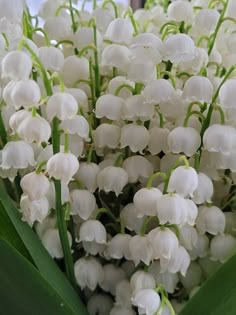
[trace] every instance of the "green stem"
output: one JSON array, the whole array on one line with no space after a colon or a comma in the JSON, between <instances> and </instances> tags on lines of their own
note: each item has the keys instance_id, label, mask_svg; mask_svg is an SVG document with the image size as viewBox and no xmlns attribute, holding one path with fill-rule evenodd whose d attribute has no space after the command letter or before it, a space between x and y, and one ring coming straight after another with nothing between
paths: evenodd
<instances>
[{"instance_id":1,"label":"green stem","mask_svg":"<svg viewBox=\"0 0 236 315\"><path fill-rule=\"evenodd\" d=\"M36 169L35 173L36 171L36 174L39 174L47 163L47 161L45 160L41 162L37 165Z\"/></svg>"},{"instance_id":2,"label":"green stem","mask_svg":"<svg viewBox=\"0 0 236 315\"><path fill-rule=\"evenodd\" d=\"M73 46L75 44L70 40L61 40L60 42L59 40L55 46L57 48L59 45L64 44L68 44Z\"/></svg>"},{"instance_id":3,"label":"green stem","mask_svg":"<svg viewBox=\"0 0 236 315\"><path fill-rule=\"evenodd\" d=\"M191 116L195 115L200 117L203 123L205 119L206 119L204 115L200 112L196 111L192 111L190 112L186 115L186 116L184 120L183 126L186 127L187 127L188 123L189 120Z\"/></svg>"},{"instance_id":4,"label":"green stem","mask_svg":"<svg viewBox=\"0 0 236 315\"><path fill-rule=\"evenodd\" d=\"M45 40L46 46L50 47L48 46L50 46L50 41L48 36L45 30L41 28L35 28L32 30L32 34L33 33L39 32L43 34Z\"/></svg>"},{"instance_id":5,"label":"green stem","mask_svg":"<svg viewBox=\"0 0 236 315\"><path fill-rule=\"evenodd\" d=\"M158 216L147 216L144 221L140 230L140 235L143 236L147 233L146 232L148 226L152 221L156 221L159 225L159 221L157 217Z\"/></svg>"},{"instance_id":6,"label":"green stem","mask_svg":"<svg viewBox=\"0 0 236 315\"><path fill-rule=\"evenodd\" d=\"M7 143L7 135L4 124L2 117L2 113L0 109L0 135L2 147L6 145Z\"/></svg>"},{"instance_id":7,"label":"green stem","mask_svg":"<svg viewBox=\"0 0 236 315\"><path fill-rule=\"evenodd\" d=\"M93 71L92 60L90 57L89 62L89 68L90 78L90 82L88 83L90 86L91 92L92 104L93 108L95 108L96 100L95 95L93 76Z\"/></svg>"},{"instance_id":8,"label":"green stem","mask_svg":"<svg viewBox=\"0 0 236 315\"><path fill-rule=\"evenodd\" d=\"M100 82L99 65L98 57L97 44L97 31L96 24L94 21L93 26L93 34L94 44L96 48L96 50L94 50L94 60L95 64L94 67L95 85L95 94L97 99L100 95Z\"/></svg>"},{"instance_id":9,"label":"green stem","mask_svg":"<svg viewBox=\"0 0 236 315\"><path fill-rule=\"evenodd\" d=\"M94 150L94 146L92 145L91 145L88 152L87 159L87 163L91 163L92 159L92 155Z\"/></svg>"},{"instance_id":10,"label":"green stem","mask_svg":"<svg viewBox=\"0 0 236 315\"><path fill-rule=\"evenodd\" d=\"M72 0L69 0L69 2L70 12L72 25L73 33L75 33L77 29L77 27L74 16L74 9L72 5Z\"/></svg>"},{"instance_id":11,"label":"green stem","mask_svg":"<svg viewBox=\"0 0 236 315\"><path fill-rule=\"evenodd\" d=\"M63 80L60 74L56 72L55 72L51 75L50 80L53 81L55 79L57 79L59 83L60 87L60 90L63 94L65 91L65 85Z\"/></svg>"},{"instance_id":12,"label":"green stem","mask_svg":"<svg viewBox=\"0 0 236 315\"><path fill-rule=\"evenodd\" d=\"M120 221L118 220L120 219L117 219L109 209L105 208L100 208L96 210L93 214L93 216L92 216L94 220L96 220L100 217L99 216L106 213L108 215L116 222Z\"/></svg>"},{"instance_id":13,"label":"green stem","mask_svg":"<svg viewBox=\"0 0 236 315\"><path fill-rule=\"evenodd\" d=\"M129 89L127 90L131 91L132 95L134 92L134 88L128 84L121 84L115 91L114 95L117 96L118 96L119 92L124 88Z\"/></svg>"},{"instance_id":14,"label":"green stem","mask_svg":"<svg viewBox=\"0 0 236 315\"><path fill-rule=\"evenodd\" d=\"M114 1L110 0L106 0L106 2L105 0L102 6L103 9L107 7L106 6L107 4L111 4L112 5L114 10L115 18L118 18L118 9Z\"/></svg>"},{"instance_id":15,"label":"green stem","mask_svg":"<svg viewBox=\"0 0 236 315\"><path fill-rule=\"evenodd\" d=\"M225 118L223 109L219 106L217 104L216 106L215 104L214 109L218 111L220 115L221 123L223 126L225 123Z\"/></svg>"},{"instance_id":16,"label":"green stem","mask_svg":"<svg viewBox=\"0 0 236 315\"><path fill-rule=\"evenodd\" d=\"M166 174L161 172L157 172L150 176L147 182L146 188L150 189L151 187L152 189L152 184L154 179L158 177L162 177L165 181L166 179Z\"/></svg>"},{"instance_id":17,"label":"green stem","mask_svg":"<svg viewBox=\"0 0 236 315\"><path fill-rule=\"evenodd\" d=\"M69 138L68 133L65 133L64 136L64 153L69 153L70 152L69 145Z\"/></svg>"},{"instance_id":18,"label":"green stem","mask_svg":"<svg viewBox=\"0 0 236 315\"><path fill-rule=\"evenodd\" d=\"M114 166L119 167L120 167L120 166L122 162L124 157L123 153L119 154L115 161Z\"/></svg>"}]
</instances>

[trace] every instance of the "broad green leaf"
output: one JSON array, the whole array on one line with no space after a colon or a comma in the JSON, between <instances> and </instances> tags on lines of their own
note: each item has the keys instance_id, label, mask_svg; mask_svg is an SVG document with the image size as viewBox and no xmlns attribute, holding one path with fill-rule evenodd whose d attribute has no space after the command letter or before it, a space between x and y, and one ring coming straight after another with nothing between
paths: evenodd
<instances>
[{"instance_id":1,"label":"broad green leaf","mask_svg":"<svg viewBox=\"0 0 236 315\"><path fill-rule=\"evenodd\" d=\"M236 313L236 254L218 270L213 276L209 278L206 282L201 288L186 305L179 315L223 315L221 314L230 315L235 315Z\"/></svg>"},{"instance_id":2,"label":"broad green leaf","mask_svg":"<svg viewBox=\"0 0 236 315\"><path fill-rule=\"evenodd\" d=\"M0 233L0 235L13 245L16 249L20 250L19 246L24 248L22 253L27 258L27 254L28 252L33 263L47 282L57 291L58 295L62 297L70 306L77 315L85 315L87 312L83 304L74 290L64 275L59 269L56 264L44 248L34 231L30 228L28 224L22 221L18 210L3 189L0 189L0 201L2 205L0 210L2 213L1 220L5 217L5 221L0 220L0 231L5 229L4 224L8 225L10 230L18 235L21 241L15 236L9 239L9 232Z\"/></svg>"},{"instance_id":3,"label":"broad green leaf","mask_svg":"<svg viewBox=\"0 0 236 315\"><path fill-rule=\"evenodd\" d=\"M0 258L1 256L0 265L0 314L9 315L17 315L21 314L28 315L50 315L54 314L61 315L74 315L76 314L67 303L41 275L37 269L23 256L13 247L8 243L2 239L0 239Z\"/></svg>"}]
</instances>

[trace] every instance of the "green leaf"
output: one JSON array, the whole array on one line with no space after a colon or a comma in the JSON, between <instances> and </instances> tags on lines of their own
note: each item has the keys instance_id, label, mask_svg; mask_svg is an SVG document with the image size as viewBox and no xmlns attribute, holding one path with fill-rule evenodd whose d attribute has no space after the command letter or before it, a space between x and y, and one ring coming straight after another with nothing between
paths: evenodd
<instances>
[{"instance_id":1,"label":"green leaf","mask_svg":"<svg viewBox=\"0 0 236 315\"><path fill-rule=\"evenodd\" d=\"M186 305L179 315L220 315L224 314L229 315L236 315L236 274L235 270L236 266L236 254L220 268L213 276L209 278L206 282L201 288Z\"/></svg>"},{"instance_id":2,"label":"green leaf","mask_svg":"<svg viewBox=\"0 0 236 315\"><path fill-rule=\"evenodd\" d=\"M1 281L0 290L0 299L1 303L0 310L0 314L17 315L21 314L28 315L48 315L56 314L59 315L76 315L67 303L48 283L41 275L37 269L13 247L8 243L2 239L0 239L0 283Z\"/></svg>"},{"instance_id":3,"label":"green leaf","mask_svg":"<svg viewBox=\"0 0 236 315\"><path fill-rule=\"evenodd\" d=\"M0 199L1 205L0 210L1 214L0 219L0 231L5 231L0 233L0 235L10 243L26 257L30 256L30 259L39 271L44 279L48 282L50 286L54 288L58 295L64 299L66 303L68 303L75 314L80 315L84 315L88 314L83 304L63 273L59 269L56 264L42 245L38 237L29 225L21 220L21 216L18 210L3 189L0 189Z\"/></svg>"}]
</instances>

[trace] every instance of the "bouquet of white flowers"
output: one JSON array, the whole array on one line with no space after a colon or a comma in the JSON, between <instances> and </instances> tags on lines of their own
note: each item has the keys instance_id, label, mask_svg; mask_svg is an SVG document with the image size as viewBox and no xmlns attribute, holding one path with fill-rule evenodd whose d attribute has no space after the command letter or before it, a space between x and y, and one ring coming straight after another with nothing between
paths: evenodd
<instances>
[{"instance_id":1,"label":"bouquet of white flowers","mask_svg":"<svg viewBox=\"0 0 236 315\"><path fill-rule=\"evenodd\" d=\"M236 102L236 0L206 0L146 1L145 8L134 11L111 0L106 0L98 5L94 0L92 13L85 10L85 0L80 10L74 1L44 0L36 17L31 15L23 0L0 0L0 97L0 175L1 179L0 202L0 282L1 315L79 314L120 315L186 315L235 314L235 277L232 267L235 263L236 241ZM220 267L219 272L210 277Z\"/></svg>"}]
</instances>

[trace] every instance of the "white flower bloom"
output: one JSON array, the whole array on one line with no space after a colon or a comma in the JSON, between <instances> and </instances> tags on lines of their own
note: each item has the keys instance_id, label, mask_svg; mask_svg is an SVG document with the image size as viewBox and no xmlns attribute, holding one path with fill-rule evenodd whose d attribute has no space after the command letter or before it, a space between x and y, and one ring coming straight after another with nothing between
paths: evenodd
<instances>
[{"instance_id":1,"label":"white flower bloom","mask_svg":"<svg viewBox=\"0 0 236 315\"><path fill-rule=\"evenodd\" d=\"M198 175L198 185L196 189L195 189L193 193L192 200L197 204L201 204L205 202L209 202L210 204L213 193L214 190L212 181L206 174L199 172Z\"/></svg>"},{"instance_id":2,"label":"white flower bloom","mask_svg":"<svg viewBox=\"0 0 236 315\"><path fill-rule=\"evenodd\" d=\"M9 141L4 147L2 151L2 162L0 166L4 169L8 169L12 168L19 169L24 169L28 167L29 166L34 166L36 163L34 157L34 152L31 146L23 141L21 140L19 141Z\"/></svg>"},{"instance_id":3,"label":"white flower bloom","mask_svg":"<svg viewBox=\"0 0 236 315\"><path fill-rule=\"evenodd\" d=\"M167 80L163 79L158 79L160 80L154 80L150 82L150 83L146 85L143 91L143 95L147 102L147 103L155 105L172 100L175 96L175 91L172 85Z\"/></svg>"},{"instance_id":4,"label":"white flower bloom","mask_svg":"<svg viewBox=\"0 0 236 315\"><path fill-rule=\"evenodd\" d=\"M222 233L224 232L225 224L225 216L221 209L215 206L208 206L210 207L205 206L201 206L199 209L199 213L197 218L196 221L196 227L200 234L205 234L203 233L207 232L213 235L217 235L218 233Z\"/></svg>"},{"instance_id":5,"label":"white flower bloom","mask_svg":"<svg viewBox=\"0 0 236 315\"><path fill-rule=\"evenodd\" d=\"M129 280L125 279L122 279L116 286L115 291L115 300L116 300L115 304L117 305L130 307L131 305L131 289Z\"/></svg>"},{"instance_id":6,"label":"white flower bloom","mask_svg":"<svg viewBox=\"0 0 236 315\"><path fill-rule=\"evenodd\" d=\"M94 163L84 162L82 163L81 163L78 171L75 175L74 177L80 181L81 181L83 185L87 188L89 192L93 193L97 188L97 175L100 170L99 166L96 164Z\"/></svg>"},{"instance_id":7,"label":"white flower bloom","mask_svg":"<svg viewBox=\"0 0 236 315\"><path fill-rule=\"evenodd\" d=\"M48 214L49 208L49 204L47 198L43 197L40 199L32 200L31 201L27 195L23 195L21 196L20 205L20 211L22 212L23 216L22 215L22 220L27 222L28 224L32 226L36 220L41 223L44 219L45 219Z\"/></svg>"},{"instance_id":8,"label":"white flower bloom","mask_svg":"<svg viewBox=\"0 0 236 315\"><path fill-rule=\"evenodd\" d=\"M230 155L231 152L236 150L236 131L234 127L225 125L215 124L207 128L203 136L203 142L204 148L210 152L221 152L221 153L226 155Z\"/></svg>"},{"instance_id":9,"label":"white flower bloom","mask_svg":"<svg viewBox=\"0 0 236 315\"><path fill-rule=\"evenodd\" d=\"M197 241L195 245L193 247L190 252L189 251L192 260L194 260L199 257L206 257L209 253L209 243L210 243L209 239L206 234L202 235L199 235L198 233Z\"/></svg>"},{"instance_id":10,"label":"white flower bloom","mask_svg":"<svg viewBox=\"0 0 236 315\"><path fill-rule=\"evenodd\" d=\"M152 155L156 155L160 153L162 151L165 153L169 152L168 141L169 129L165 128L163 128L155 127L155 126L150 129L149 130L149 139L148 150Z\"/></svg>"},{"instance_id":11,"label":"white flower bloom","mask_svg":"<svg viewBox=\"0 0 236 315\"><path fill-rule=\"evenodd\" d=\"M64 62L64 56L60 49L57 48L52 46L47 46L43 47L40 47L39 50L39 58L45 68L45 69L55 72L53 71L58 72L62 69Z\"/></svg>"},{"instance_id":12,"label":"white flower bloom","mask_svg":"<svg viewBox=\"0 0 236 315\"><path fill-rule=\"evenodd\" d=\"M70 119L66 119L61 122L60 126L64 131L65 132L69 134L76 134L78 135L85 140L89 141L89 125L87 121L83 116L79 115L76 115Z\"/></svg>"},{"instance_id":13,"label":"white flower bloom","mask_svg":"<svg viewBox=\"0 0 236 315\"><path fill-rule=\"evenodd\" d=\"M18 128L23 121L24 120L28 117L32 117L32 113L26 110L20 110L15 112L11 115L11 116L9 120L9 125L13 132L14 133L16 133Z\"/></svg>"},{"instance_id":14,"label":"white flower bloom","mask_svg":"<svg viewBox=\"0 0 236 315\"><path fill-rule=\"evenodd\" d=\"M91 290L94 291L98 284L99 283L104 279L104 273L103 268L99 260L93 257L82 257L75 262L74 267L76 281L82 290L87 287Z\"/></svg>"},{"instance_id":15,"label":"white flower bloom","mask_svg":"<svg viewBox=\"0 0 236 315\"><path fill-rule=\"evenodd\" d=\"M69 149L71 153L77 157L77 158L80 157L85 156L83 155L84 149L84 141L81 137L76 134L68 134ZM60 141L62 146L63 145L65 144L65 139L64 134L61 134ZM63 148L61 151L62 153L64 149L64 146L61 147Z\"/></svg>"},{"instance_id":16,"label":"white flower bloom","mask_svg":"<svg viewBox=\"0 0 236 315\"><path fill-rule=\"evenodd\" d=\"M80 237L79 241L91 242L94 241L99 244L106 244L107 239L107 235L106 230L104 226L100 221L96 220L87 220L81 225L79 233L79 237Z\"/></svg>"},{"instance_id":17,"label":"white flower bloom","mask_svg":"<svg viewBox=\"0 0 236 315\"><path fill-rule=\"evenodd\" d=\"M115 266L112 264L105 264L103 268L104 273L104 277L102 281L99 282L99 286L106 292L110 292L114 297L115 293L116 287L118 283L126 278L126 276L124 271L122 268Z\"/></svg>"},{"instance_id":18,"label":"white flower bloom","mask_svg":"<svg viewBox=\"0 0 236 315\"><path fill-rule=\"evenodd\" d=\"M92 44L94 44L94 31L92 27L82 26L80 26L75 33L73 39L75 46L79 51ZM99 53L102 48L103 42L103 39L99 31L96 28L97 49ZM90 56L90 52L88 52L88 56Z\"/></svg>"},{"instance_id":19,"label":"white flower bloom","mask_svg":"<svg viewBox=\"0 0 236 315\"><path fill-rule=\"evenodd\" d=\"M184 198L174 193L169 193L171 194L166 194L160 197L157 201L157 212L160 223L161 224L169 223L172 224L183 224L186 222L187 216L187 204Z\"/></svg>"},{"instance_id":20,"label":"white flower bloom","mask_svg":"<svg viewBox=\"0 0 236 315\"><path fill-rule=\"evenodd\" d=\"M219 91L219 101L220 105L224 108L230 109L231 108L235 108L235 100L234 95L236 87L236 80L234 79L229 79L222 85Z\"/></svg>"},{"instance_id":21,"label":"white flower bloom","mask_svg":"<svg viewBox=\"0 0 236 315\"><path fill-rule=\"evenodd\" d=\"M27 174L21 179L20 185L24 193L30 197L28 198L32 200L36 199L40 199L44 197L47 193L49 189L49 181L47 177L43 174L41 173L32 172Z\"/></svg>"},{"instance_id":22,"label":"white flower bloom","mask_svg":"<svg viewBox=\"0 0 236 315\"><path fill-rule=\"evenodd\" d=\"M74 216L76 214L80 216L83 220L88 220L88 219L97 207L96 202L95 196L90 192L88 190L82 189L75 189L70 192L71 204L71 212Z\"/></svg>"},{"instance_id":23,"label":"white flower bloom","mask_svg":"<svg viewBox=\"0 0 236 315\"><path fill-rule=\"evenodd\" d=\"M209 103L211 102L213 95L213 86L211 82L208 78L200 76L191 76L186 82L184 86L183 93L183 97L184 99L189 101L189 102L193 101L197 101Z\"/></svg>"},{"instance_id":24,"label":"white flower bloom","mask_svg":"<svg viewBox=\"0 0 236 315\"><path fill-rule=\"evenodd\" d=\"M92 14L94 17L96 21L96 25L99 30L103 35L107 29L108 26L113 19L114 19L113 12L112 13L109 9L101 8L100 9L99 7L95 9Z\"/></svg>"},{"instance_id":25,"label":"white flower bloom","mask_svg":"<svg viewBox=\"0 0 236 315\"><path fill-rule=\"evenodd\" d=\"M175 192L181 196L181 197L185 197L192 196L194 191L197 189L198 183L198 177L197 173L194 168L190 167L183 166L179 166L172 172L169 180L168 187L168 192Z\"/></svg>"},{"instance_id":26,"label":"white flower bloom","mask_svg":"<svg viewBox=\"0 0 236 315\"><path fill-rule=\"evenodd\" d=\"M132 292L133 297L137 292L143 289L155 289L156 285L156 283L155 279L153 275L147 272L139 270L134 273L130 279L130 285Z\"/></svg>"},{"instance_id":27,"label":"white flower bloom","mask_svg":"<svg viewBox=\"0 0 236 315\"><path fill-rule=\"evenodd\" d=\"M154 168L152 164L145 158L141 156L136 155L134 156L129 157L124 161L123 166L124 170L125 169L128 174L128 182L130 183L134 183L138 181L143 182L144 182L153 174L154 170Z\"/></svg>"},{"instance_id":28,"label":"white flower bloom","mask_svg":"<svg viewBox=\"0 0 236 315\"><path fill-rule=\"evenodd\" d=\"M196 247L196 245L198 241L198 234L196 228L187 224L180 227L179 228L179 234L180 244L185 248L188 250L192 250L195 245Z\"/></svg>"},{"instance_id":29,"label":"white flower bloom","mask_svg":"<svg viewBox=\"0 0 236 315\"><path fill-rule=\"evenodd\" d=\"M191 22L193 14L193 8L191 3L182 0L178 0L173 2L172 2L169 4L167 12L168 16L171 20L175 20L177 22L181 22L183 21L188 24L189 23Z\"/></svg>"},{"instance_id":30,"label":"white flower bloom","mask_svg":"<svg viewBox=\"0 0 236 315\"><path fill-rule=\"evenodd\" d=\"M2 78L9 78L12 80L28 80L30 76L32 69L32 61L31 59L25 52L21 51L11 51L6 54L2 60L1 64L1 68Z\"/></svg>"},{"instance_id":31,"label":"white flower bloom","mask_svg":"<svg viewBox=\"0 0 236 315\"><path fill-rule=\"evenodd\" d=\"M169 60L173 63L177 64L182 61L188 61L193 59L194 57L194 47L195 49L194 43L190 36L186 34L176 34L168 37L163 44L162 51L163 54L163 58L165 61Z\"/></svg>"},{"instance_id":32,"label":"white flower bloom","mask_svg":"<svg viewBox=\"0 0 236 315\"><path fill-rule=\"evenodd\" d=\"M104 39L107 39L112 41L116 43L125 44L129 44L132 38L134 30L132 24L129 19L121 18L116 18L109 24L106 32L104 36Z\"/></svg>"},{"instance_id":33,"label":"white flower bloom","mask_svg":"<svg viewBox=\"0 0 236 315\"><path fill-rule=\"evenodd\" d=\"M161 302L159 294L154 290L150 289L144 289L139 291L138 291L132 299L132 304L138 307L138 311L139 315L154 315L157 311L160 305L160 301Z\"/></svg>"},{"instance_id":34,"label":"white flower bloom","mask_svg":"<svg viewBox=\"0 0 236 315\"><path fill-rule=\"evenodd\" d=\"M102 148L107 147L113 149L117 148L119 146L120 138L120 133L121 131L119 126L113 124L103 123L102 122L93 132L93 137L94 143L97 148Z\"/></svg>"},{"instance_id":35,"label":"white flower bloom","mask_svg":"<svg viewBox=\"0 0 236 315\"><path fill-rule=\"evenodd\" d=\"M201 143L201 138L199 133L193 128L189 127L184 127L180 126L175 128L169 133L168 140L168 144L171 151L171 152L175 153L179 153L183 152L186 156L191 156L195 154Z\"/></svg>"},{"instance_id":36,"label":"white flower bloom","mask_svg":"<svg viewBox=\"0 0 236 315\"><path fill-rule=\"evenodd\" d=\"M220 16L219 12L215 9L202 9L198 11L195 18L195 24L196 32L197 32L199 36L204 36L202 35L208 36L212 33L213 33L215 29Z\"/></svg>"},{"instance_id":37,"label":"white flower bloom","mask_svg":"<svg viewBox=\"0 0 236 315\"><path fill-rule=\"evenodd\" d=\"M45 231L45 232L42 236L42 243L49 253L52 258L62 259L64 256L61 243L58 229L50 228ZM69 242L70 248L72 244L72 239L71 235L67 230L67 235Z\"/></svg>"},{"instance_id":38,"label":"white flower bloom","mask_svg":"<svg viewBox=\"0 0 236 315\"><path fill-rule=\"evenodd\" d=\"M151 188L143 188L137 191L135 194L133 199L134 205L136 212L137 217L140 218L144 216L144 215L155 216L157 215L157 206L159 198L162 196L162 192L158 189L153 187Z\"/></svg>"},{"instance_id":39,"label":"white flower bloom","mask_svg":"<svg viewBox=\"0 0 236 315\"><path fill-rule=\"evenodd\" d=\"M47 117L51 122L54 117L56 117L60 119L60 120L64 120L73 118L76 114L78 110L78 105L75 98L70 94L68 93L56 92L49 98L47 103L46 110Z\"/></svg>"},{"instance_id":40,"label":"white flower bloom","mask_svg":"<svg viewBox=\"0 0 236 315\"><path fill-rule=\"evenodd\" d=\"M49 190L46 196L49 202L49 208L51 209L55 209L56 205L55 206L56 201L55 194L55 189L54 184L51 180L50 183ZM61 182L61 203L63 204L70 201L69 190L68 186L65 183Z\"/></svg>"},{"instance_id":41,"label":"white flower bloom","mask_svg":"<svg viewBox=\"0 0 236 315\"><path fill-rule=\"evenodd\" d=\"M104 66L115 67L122 70L126 70L125 69L131 59L132 53L131 55L131 51L126 47L121 45L114 44L108 45L110 46L105 47L102 53L101 65Z\"/></svg>"},{"instance_id":42,"label":"white flower bloom","mask_svg":"<svg viewBox=\"0 0 236 315\"><path fill-rule=\"evenodd\" d=\"M103 256L104 250L105 252L106 244L100 244L95 241L83 241L82 244L83 248L86 253L87 256L89 254L95 256L99 254L101 256Z\"/></svg>"},{"instance_id":43,"label":"white flower bloom","mask_svg":"<svg viewBox=\"0 0 236 315\"><path fill-rule=\"evenodd\" d=\"M79 110L82 109L83 112L86 113L89 111L88 98L87 94L82 90L78 88L67 88L65 91L73 96L76 100L78 104Z\"/></svg>"},{"instance_id":44,"label":"white flower bloom","mask_svg":"<svg viewBox=\"0 0 236 315\"><path fill-rule=\"evenodd\" d=\"M191 226L194 226L195 224L196 219L198 214L198 209L196 205L193 201L189 199L185 199L185 201L187 205L187 214L186 223Z\"/></svg>"},{"instance_id":45,"label":"white flower bloom","mask_svg":"<svg viewBox=\"0 0 236 315\"><path fill-rule=\"evenodd\" d=\"M107 166L109 167L106 167L97 174L97 182L99 190L103 190L106 192L114 191L117 197L121 193L123 189L128 182L128 175L126 171L121 167L111 166Z\"/></svg>"},{"instance_id":46,"label":"white flower bloom","mask_svg":"<svg viewBox=\"0 0 236 315\"><path fill-rule=\"evenodd\" d=\"M137 216L137 210L134 205L133 203L129 203L124 207L123 208L120 213L120 218L122 222L128 230L133 231L137 232L135 233L137 234L139 233L143 223L145 217L140 218L138 217Z\"/></svg>"},{"instance_id":47,"label":"white flower bloom","mask_svg":"<svg viewBox=\"0 0 236 315\"><path fill-rule=\"evenodd\" d=\"M186 249L182 246L180 245L172 254L170 258L170 259L161 258L160 260L161 270L163 272L168 271L171 273L175 273L180 272L184 277L190 264L190 256Z\"/></svg>"},{"instance_id":48,"label":"white flower bloom","mask_svg":"<svg viewBox=\"0 0 236 315\"><path fill-rule=\"evenodd\" d=\"M93 295L89 298L87 305L87 308L90 315L109 315L113 305L113 301L109 295L101 294L98 293Z\"/></svg>"},{"instance_id":49,"label":"white flower bloom","mask_svg":"<svg viewBox=\"0 0 236 315\"><path fill-rule=\"evenodd\" d=\"M105 252L105 256L107 256L114 259L120 259L123 257L128 260L132 259L131 258L131 255L129 247L129 242L131 238L131 235L118 233L108 242L108 245Z\"/></svg>"},{"instance_id":50,"label":"white flower bloom","mask_svg":"<svg viewBox=\"0 0 236 315\"><path fill-rule=\"evenodd\" d=\"M51 17L47 18L44 24L44 28L47 33L49 37L49 39L54 39L52 40L60 41L66 39L70 39L72 36L72 31L71 27L70 22L69 20L61 16L53 16L55 17Z\"/></svg>"},{"instance_id":51,"label":"white flower bloom","mask_svg":"<svg viewBox=\"0 0 236 315\"><path fill-rule=\"evenodd\" d=\"M151 81L155 80L156 76L155 66L155 62L153 60L149 60L141 58L136 58L131 60L127 66L127 78L135 82L140 83L146 84L150 82Z\"/></svg>"},{"instance_id":52,"label":"white flower bloom","mask_svg":"<svg viewBox=\"0 0 236 315\"><path fill-rule=\"evenodd\" d=\"M35 117L31 115L26 117L19 125L16 131L19 137L23 140L28 143L32 143L34 142L39 146L42 142L46 142L46 144L51 136L51 129L50 125L47 120L40 116L37 113Z\"/></svg>"},{"instance_id":53,"label":"white flower bloom","mask_svg":"<svg viewBox=\"0 0 236 315\"><path fill-rule=\"evenodd\" d=\"M179 70L185 72L193 74L198 74L202 68L207 66L209 58L207 53L205 49L200 47L195 47L194 52L194 59L189 61L180 62L179 65Z\"/></svg>"},{"instance_id":54,"label":"white flower bloom","mask_svg":"<svg viewBox=\"0 0 236 315\"><path fill-rule=\"evenodd\" d=\"M79 169L79 162L75 155L71 153L63 153L59 152L51 157L49 159L46 166L46 169L50 177L54 177L56 179L60 180L65 183L68 183Z\"/></svg>"},{"instance_id":55,"label":"white flower bloom","mask_svg":"<svg viewBox=\"0 0 236 315\"><path fill-rule=\"evenodd\" d=\"M191 262L190 266L189 267L185 276L181 275L180 276L180 280L184 287L189 291L193 288L199 285L202 279L202 270L198 263L196 262Z\"/></svg>"},{"instance_id":56,"label":"white flower bloom","mask_svg":"<svg viewBox=\"0 0 236 315\"><path fill-rule=\"evenodd\" d=\"M41 94L39 86L35 81L31 80L20 80L22 81L17 81L14 85L11 91L11 101L12 101L11 105L12 105L17 109L18 109L23 106L26 109L30 108L34 106L37 107L41 97Z\"/></svg>"},{"instance_id":57,"label":"white flower bloom","mask_svg":"<svg viewBox=\"0 0 236 315\"><path fill-rule=\"evenodd\" d=\"M153 257L156 259L163 258L170 259L171 256L174 251L178 248L179 244L178 238L176 236L169 228L161 228L159 227L152 230L148 233L147 237L152 246L154 254Z\"/></svg>"},{"instance_id":58,"label":"white flower bloom","mask_svg":"<svg viewBox=\"0 0 236 315\"><path fill-rule=\"evenodd\" d=\"M96 105L96 109L95 114L96 112L96 117L99 118L105 117L112 120L120 120L121 116L122 116L124 104L124 100L120 97L109 94L105 94L101 96L97 99Z\"/></svg>"},{"instance_id":59,"label":"white flower bloom","mask_svg":"<svg viewBox=\"0 0 236 315\"><path fill-rule=\"evenodd\" d=\"M146 103L144 97L141 95L133 95L126 99L124 106L123 113L123 119L125 120L134 121L139 120L144 122L145 121L152 119L154 115L154 106L151 104Z\"/></svg>"},{"instance_id":60,"label":"white flower bloom","mask_svg":"<svg viewBox=\"0 0 236 315\"><path fill-rule=\"evenodd\" d=\"M10 21L14 23L15 22L21 23L24 9L24 3L23 1L13 0L1 0L0 3L1 11L0 15L0 19L5 18Z\"/></svg>"},{"instance_id":61,"label":"white flower bloom","mask_svg":"<svg viewBox=\"0 0 236 315\"><path fill-rule=\"evenodd\" d=\"M125 148L123 147L129 146L132 152L140 152L140 154L143 154L143 151L147 146L149 142L149 133L147 129L143 126L134 124L127 124L121 128L121 139L120 137L121 148Z\"/></svg>"},{"instance_id":62,"label":"white flower bloom","mask_svg":"<svg viewBox=\"0 0 236 315\"><path fill-rule=\"evenodd\" d=\"M89 62L86 58L82 57L74 56L69 56L64 60L64 64L62 68L62 77L66 86L73 88L77 81L82 80L88 80L89 78Z\"/></svg>"},{"instance_id":63,"label":"white flower bloom","mask_svg":"<svg viewBox=\"0 0 236 315\"><path fill-rule=\"evenodd\" d=\"M124 84L128 85L132 88L136 87L135 86L135 83L129 80L124 77L120 76L117 76L113 78L109 81L108 88L108 93L114 95L117 90L120 86ZM122 88L118 94L117 96L118 96L125 100L126 99L132 96L132 92L128 89L126 88Z\"/></svg>"},{"instance_id":64,"label":"white flower bloom","mask_svg":"<svg viewBox=\"0 0 236 315\"><path fill-rule=\"evenodd\" d=\"M137 235L133 236L129 243L130 251L132 258L133 262L134 260L135 265L138 265L141 261L147 265L149 265L151 261L153 258L153 250L151 244L146 236L142 236Z\"/></svg>"},{"instance_id":65,"label":"white flower bloom","mask_svg":"<svg viewBox=\"0 0 236 315\"><path fill-rule=\"evenodd\" d=\"M223 263L229 259L229 258L235 254L236 250L236 240L232 235L226 234L221 234L223 235L218 235L214 237L211 241L210 246L210 255L212 260L218 260L222 263Z\"/></svg>"}]
</instances>

